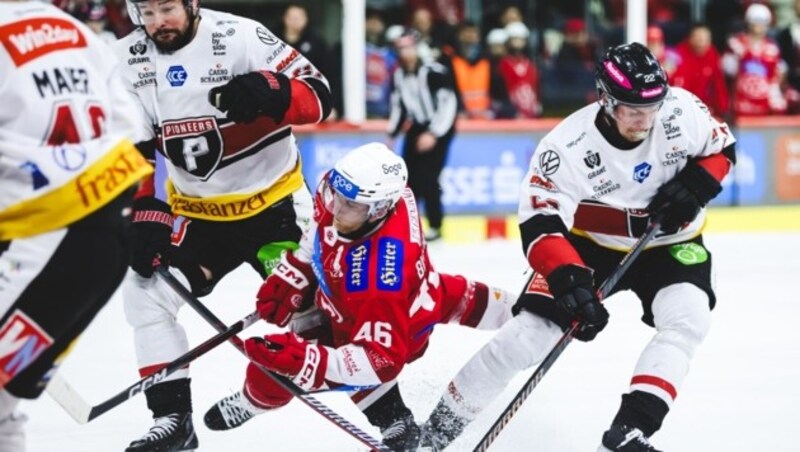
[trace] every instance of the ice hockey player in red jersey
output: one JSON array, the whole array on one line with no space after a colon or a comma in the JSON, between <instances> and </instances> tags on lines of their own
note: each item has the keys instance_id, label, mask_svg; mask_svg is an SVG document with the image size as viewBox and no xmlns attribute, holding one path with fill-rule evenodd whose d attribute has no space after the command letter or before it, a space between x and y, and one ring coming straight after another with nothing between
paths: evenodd
<instances>
[{"instance_id":1,"label":"ice hockey player in red jersey","mask_svg":"<svg viewBox=\"0 0 800 452\"><path fill-rule=\"evenodd\" d=\"M506 292L466 278L437 272L429 260L415 199L407 186L407 171L404 161L382 144L372 143L355 149L340 159L319 185L315 200L314 219L298 250L284 253L281 261L259 290L257 305L263 319L281 326L285 326L305 294L318 282L314 301L325 315L328 327L316 329L314 335L288 333L252 338L246 341L247 352L253 361L291 379L301 388L310 391L341 387L357 388L374 387L372 391L356 392L352 397L366 414L378 412L384 420L377 423L384 436L384 443L394 450L416 450L418 429L408 408L371 402L379 395L397 389L395 379L406 364L424 354L433 327L439 323L455 323L481 329L496 329L511 318L511 296ZM288 404L291 396L251 363L248 368L243 391L220 401L208 411L205 419L209 428L226 429L236 427L253 415Z\"/></svg>"},{"instance_id":2,"label":"ice hockey player in red jersey","mask_svg":"<svg viewBox=\"0 0 800 452\"><path fill-rule=\"evenodd\" d=\"M540 363L572 321L581 322L575 338L588 342L606 327L610 316L596 296L596 290L644 232L652 216L662 216L661 229L613 290L632 290L641 302L644 323L656 329L651 341L644 347L612 425L603 436L599 451L656 452L649 438L659 430L685 379L692 357L708 331L716 299L711 282L712 256L703 243L702 232L706 217L705 205L721 191L721 182L735 162L735 140L725 124L714 119L701 101L685 90L668 86L666 74L651 52L638 43L610 48L598 63L595 76L600 100L570 115L540 141L522 185L519 216L523 248L533 272L514 309L517 314L459 372L422 428L422 443L434 451L443 449L494 399L517 372Z\"/></svg>"}]
</instances>

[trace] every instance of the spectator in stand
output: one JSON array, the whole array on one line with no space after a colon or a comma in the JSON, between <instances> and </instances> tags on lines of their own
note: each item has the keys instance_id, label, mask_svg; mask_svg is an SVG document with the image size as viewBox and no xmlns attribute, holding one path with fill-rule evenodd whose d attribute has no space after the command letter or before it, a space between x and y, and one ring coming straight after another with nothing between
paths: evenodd
<instances>
[{"instance_id":1,"label":"spectator in stand","mask_svg":"<svg viewBox=\"0 0 800 452\"><path fill-rule=\"evenodd\" d=\"M442 49L444 42L444 37L436 33L433 14L429 9L423 7L414 10L411 20L411 27L418 32L420 41L418 49L420 53L420 57L426 61L437 61L442 55Z\"/></svg>"},{"instance_id":2,"label":"spectator in stand","mask_svg":"<svg viewBox=\"0 0 800 452\"><path fill-rule=\"evenodd\" d=\"M566 20L564 26L564 38L563 43L555 58L555 63L551 77L562 94L569 97L570 101L582 104L595 98L596 92L594 78L595 56L595 43L589 39L584 20L572 17Z\"/></svg>"},{"instance_id":3,"label":"spectator in stand","mask_svg":"<svg viewBox=\"0 0 800 452\"><path fill-rule=\"evenodd\" d=\"M424 9L428 10L432 15L433 22L445 24L452 27L464 21L464 13L465 5L463 0L406 0L409 8L413 11Z\"/></svg>"},{"instance_id":4,"label":"spectator in stand","mask_svg":"<svg viewBox=\"0 0 800 452\"><path fill-rule=\"evenodd\" d=\"M777 44L767 36L772 18L771 12L766 5L753 3L749 6L745 13L746 31L733 36L728 41L729 51L723 56L723 68L726 74L733 78L733 112L735 116L756 116L785 113L787 106L781 91L781 80L785 71L785 64L781 61Z\"/></svg>"},{"instance_id":5,"label":"spectator in stand","mask_svg":"<svg viewBox=\"0 0 800 452\"><path fill-rule=\"evenodd\" d=\"M518 118L535 118L540 116L542 111L539 90L539 74L535 64L526 54L529 32L528 28L521 22L512 22L505 27L508 37L507 46L508 54L500 59L500 71L511 102L515 109Z\"/></svg>"},{"instance_id":6,"label":"spectator in stand","mask_svg":"<svg viewBox=\"0 0 800 452\"><path fill-rule=\"evenodd\" d=\"M502 27L506 27L508 24L516 22L523 22L523 16L518 6L511 5L506 7L501 13L499 18L499 22Z\"/></svg>"},{"instance_id":7,"label":"spectator in stand","mask_svg":"<svg viewBox=\"0 0 800 452\"><path fill-rule=\"evenodd\" d=\"M101 4L97 3L92 6L85 21L86 25L105 42L108 44L114 43L117 39L116 35L107 29L107 8Z\"/></svg>"},{"instance_id":8,"label":"spectator in stand","mask_svg":"<svg viewBox=\"0 0 800 452\"><path fill-rule=\"evenodd\" d=\"M506 85L502 81L501 63L502 59L507 53L507 49L506 44L508 40L508 34L504 28L499 28L491 30L487 35L486 43L491 70L491 74L492 80L498 80L498 82L491 84L491 108L494 118L501 119L509 119L517 117L516 111L510 99Z\"/></svg>"},{"instance_id":9,"label":"spectator in stand","mask_svg":"<svg viewBox=\"0 0 800 452\"><path fill-rule=\"evenodd\" d=\"M72 16L81 21L85 21L92 7L92 3L88 0L54 0L53 4Z\"/></svg>"},{"instance_id":10,"label":"spectator in stand","mask_svg":"<svg viewBox=\"0 0 800 452\"><path fill-rule=\"evenodd\" d=\"M308 13L305 7L295 4L289 4L286 8L282 17L282 22L277 28L276 33L278 37L297 50L322 72L326 76L331 73L332 62L330 58L326 44L323 39L314 33L308 25L309 23Z\"/></svg>"},{"instance_id":11,"label":"spectator in stand","mask_svg":"<svg viewBox=\"0 0 800 452\"><path fill-rule=\"evenodd\" d=\"M508 39L508 34L504 28L494 28L488 33L486 39L486 43L489 57L493 65L495 62L499 63L500 58L507 54L506 43Z\"/></svg>"},{"instance_id":12,"label":"spectator in stand","mask_svg":"<svg viewBox=\"0 0 800 452\"><path fill-rule=\"evenodd\" d=\"M681 87L696 95L708 107L712 114L718 118L724 118L729 112L729 97L726 82L722 71L720 55L712 44L712 37L709 27L703 24L696 24L691 27L687 39L679 44L676 49L678 63L673 74L669 75L670 85Z\"/></svg>"},{"instance_id":13,"label":"spectator in stand","mask_svg":"<svg viewBox=\"0 0 800 452\"><path fill-rule=\"evenodd\" d=\"M482 51L480 40L480 32L478 26L471 22L467 21L458 26L457 39L455 54L451 58L451 63L457 87L460 94L461 102L460 110L463 116L474 119L489 119L493 117L491 109L491 95L493 80L489 59L485 57Z\"/></svg>"},{"instance_id":14,"label":"spectator in stand","mask_svg":"<svg viewBox=\"0 0 800 452\"><path fill-rule=\"evenodd\" d=\"M390 43L402 33L404 28L398 24L391 27L393 35L389 38L390 32L386 28L382 12L376 9L367 8L365 25L366 101L366 114L368 119L383 119L388 118L389 114L392 74L397 64L397 55ZM333 46L331 53L340 57L331 59L330 74L328 78L332 88L333 109L332 116L339 119L344 117L343 61L343 50L341 40Z\"/></svg>"},{"instance_id":15,"label":"spectator in stand","mask_svg":"<svg viewBox=\"0 0 800 452\"><path fill-rule=\"evenodd\" d=\"M389 114L392 75L397 65L396 53L391 50L385 39L385 24L381 13L375 9L367 12L365 28L366 36L366 109L368 118L388 118Z\"/></svg>"},{"instance_id":16,"label":"spectator in stand","mask_svg":"<svg viewBox=\"0 0 800 452\"><path fill-rule=\"evenodd\" d=\"M794 5L796 16L794 22L779 32L777 39L781 57L787 65L787 87L785 96L787 101L787 113L792 114L800 114L800 0L795 0Z\"/></svg>"},{"instance_id":17,"label":"spectator in stand","mask_svg":"<svg viewBox=\"0 0 800 452\"><path fill-rule=\"evenodd\" d=\"M675 50L665 44L663 31L660 27L654 25L647 27L646 37L648 49L651 51L667 74L670 80L677 66L679 58Z\"/></svg>"},{"instance_id":18,"label":"spectator in stand","mask_svg":"<svg viewBox=\"0 0 800 452\"><path fill-rule=\"evenodd\" d=\"M585 68L588 72L593 72L595 61L595 46L590 40L586 30L585 21L579 18L570 18L565 21L564 28L564 40L560 50L556 59L557 64L563 64L572 65Z\"/></svg>"}]
</instances>

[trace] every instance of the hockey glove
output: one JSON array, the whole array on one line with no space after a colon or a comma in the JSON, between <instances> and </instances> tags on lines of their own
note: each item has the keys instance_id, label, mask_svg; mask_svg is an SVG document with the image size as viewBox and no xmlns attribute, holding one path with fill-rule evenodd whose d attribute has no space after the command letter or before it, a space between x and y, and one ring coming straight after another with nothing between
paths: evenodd
<instances>
[{"instance_id":1,"label":"hockey glove","mask_svg":"<svg viewBox=\"0 0 800 452\"><path fill-rule=\"evenodd\" d=\"M174 221L172 213L168 205L164 202L153 197L142 197L135 200L133 204L133 231L132 244L133 248L130 265L134 271L144 278L152 277L154 266L160 262L167 263L172 246L171 241L172 226Z\"/></svg>"},{"instance_id":2,"label":"hockey glove","mask_svg":"<svg viewBox=\"0 0 800 452\"><path fill-rule=\"evenodd\" d=\"M588 268L576 265L564 265L553 270L547 278L548 285L557 305L573 320L577 320L580 324L574 338L585 341L591 341L608 324L609 314L604 306L600 302L595 293L592 272Z\"/></svg>"},{"instance_id":3,"label":"hockey glove","mask_svg":"<svg viewBox=\"0 0 800 452\"><path fill-rule=\"evenodd\" d=\"M289 108L291 99L291 84L289 78L283 74L269 71L259 71L235 76L225 85L212 88L209 92L209 102L219 110L227 113L228 119L238 123L250 123L259 115L264 115L270 117L277 123L282 122L286 113Z\"/></svg>"},{"instance_id":4,"label":"hockey glove","mask_svg":"<svg viewBox=\"0 0 800 452\"><path fill-rule=\"evenodd\" d=\"M722 189L721 184L711 174L698 164L691 162L671 180L660 187L647 208L651 216L662 215L661 230L666 233L675 233L682 227L696 218L700 211L708 202L719 194Z\"/></svg>"},{"instance_id":5,"label":"hockey glove","mask_svg":"<svg viewBox=\"0 0 800 452\"><path fill-rule=\"evenodd\" d=\"M270 275L262 285L257 295L256 307L261 318L280 327L286 326L294 313L300 308L305 297L310 290L315 277L310 265L298 260L292 253L287 251L282 256Z\"/></svg>"},{"instance_id":6,"label":"hockey glove","mask_svg":"<svg viewBox=\"0 0 800 452\"><path fill-rule=\"evenodd\" d=\"M261 338L256 336L245 341L245 349L248 356L256 362L273 371L289 378L302 389L309 390L321 388L324 384L329 352L328 347L307 342L294 333L271 334Z\"/></svg>"}]
</instances>

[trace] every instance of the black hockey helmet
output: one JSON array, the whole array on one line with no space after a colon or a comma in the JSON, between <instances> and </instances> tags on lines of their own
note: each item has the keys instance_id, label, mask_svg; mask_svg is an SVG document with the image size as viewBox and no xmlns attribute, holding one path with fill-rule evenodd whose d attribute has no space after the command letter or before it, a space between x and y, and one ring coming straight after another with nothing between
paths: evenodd
<instances>
[{"instance_id":1,"label":"black hockey helmet","mask_svg":"<svg viewBox=\"0 0 800 452\"><path fill-rule=\"evenodd\" d=\"M608 99L607 107L612 108L619 103L636 106L647 106L661 103L668 94L668 82L666 73L655 57L644 45L636 42L609 48L596 66L595 79L599 95L605 93Z\"/></svg>"}]
</instances>

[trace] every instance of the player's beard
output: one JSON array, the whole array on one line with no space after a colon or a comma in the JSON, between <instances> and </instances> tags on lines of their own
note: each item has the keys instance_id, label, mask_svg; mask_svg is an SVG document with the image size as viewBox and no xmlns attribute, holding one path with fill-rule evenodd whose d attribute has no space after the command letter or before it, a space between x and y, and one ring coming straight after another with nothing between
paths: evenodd
<instances>
[{"instance_id":1,"label":"player's beard","mask_svg":"<svg viewBox=\"0 0 800 452\"><path fill-rule=\"evenodd\" d=\"M159 50L163 52L173 52L182 48L190 42L192 38L192 29L195 18L191 18L188 22L184 30L174 29L162 29L155 32L151 37L157 48Z\"/></svg>"}]
</instances>

